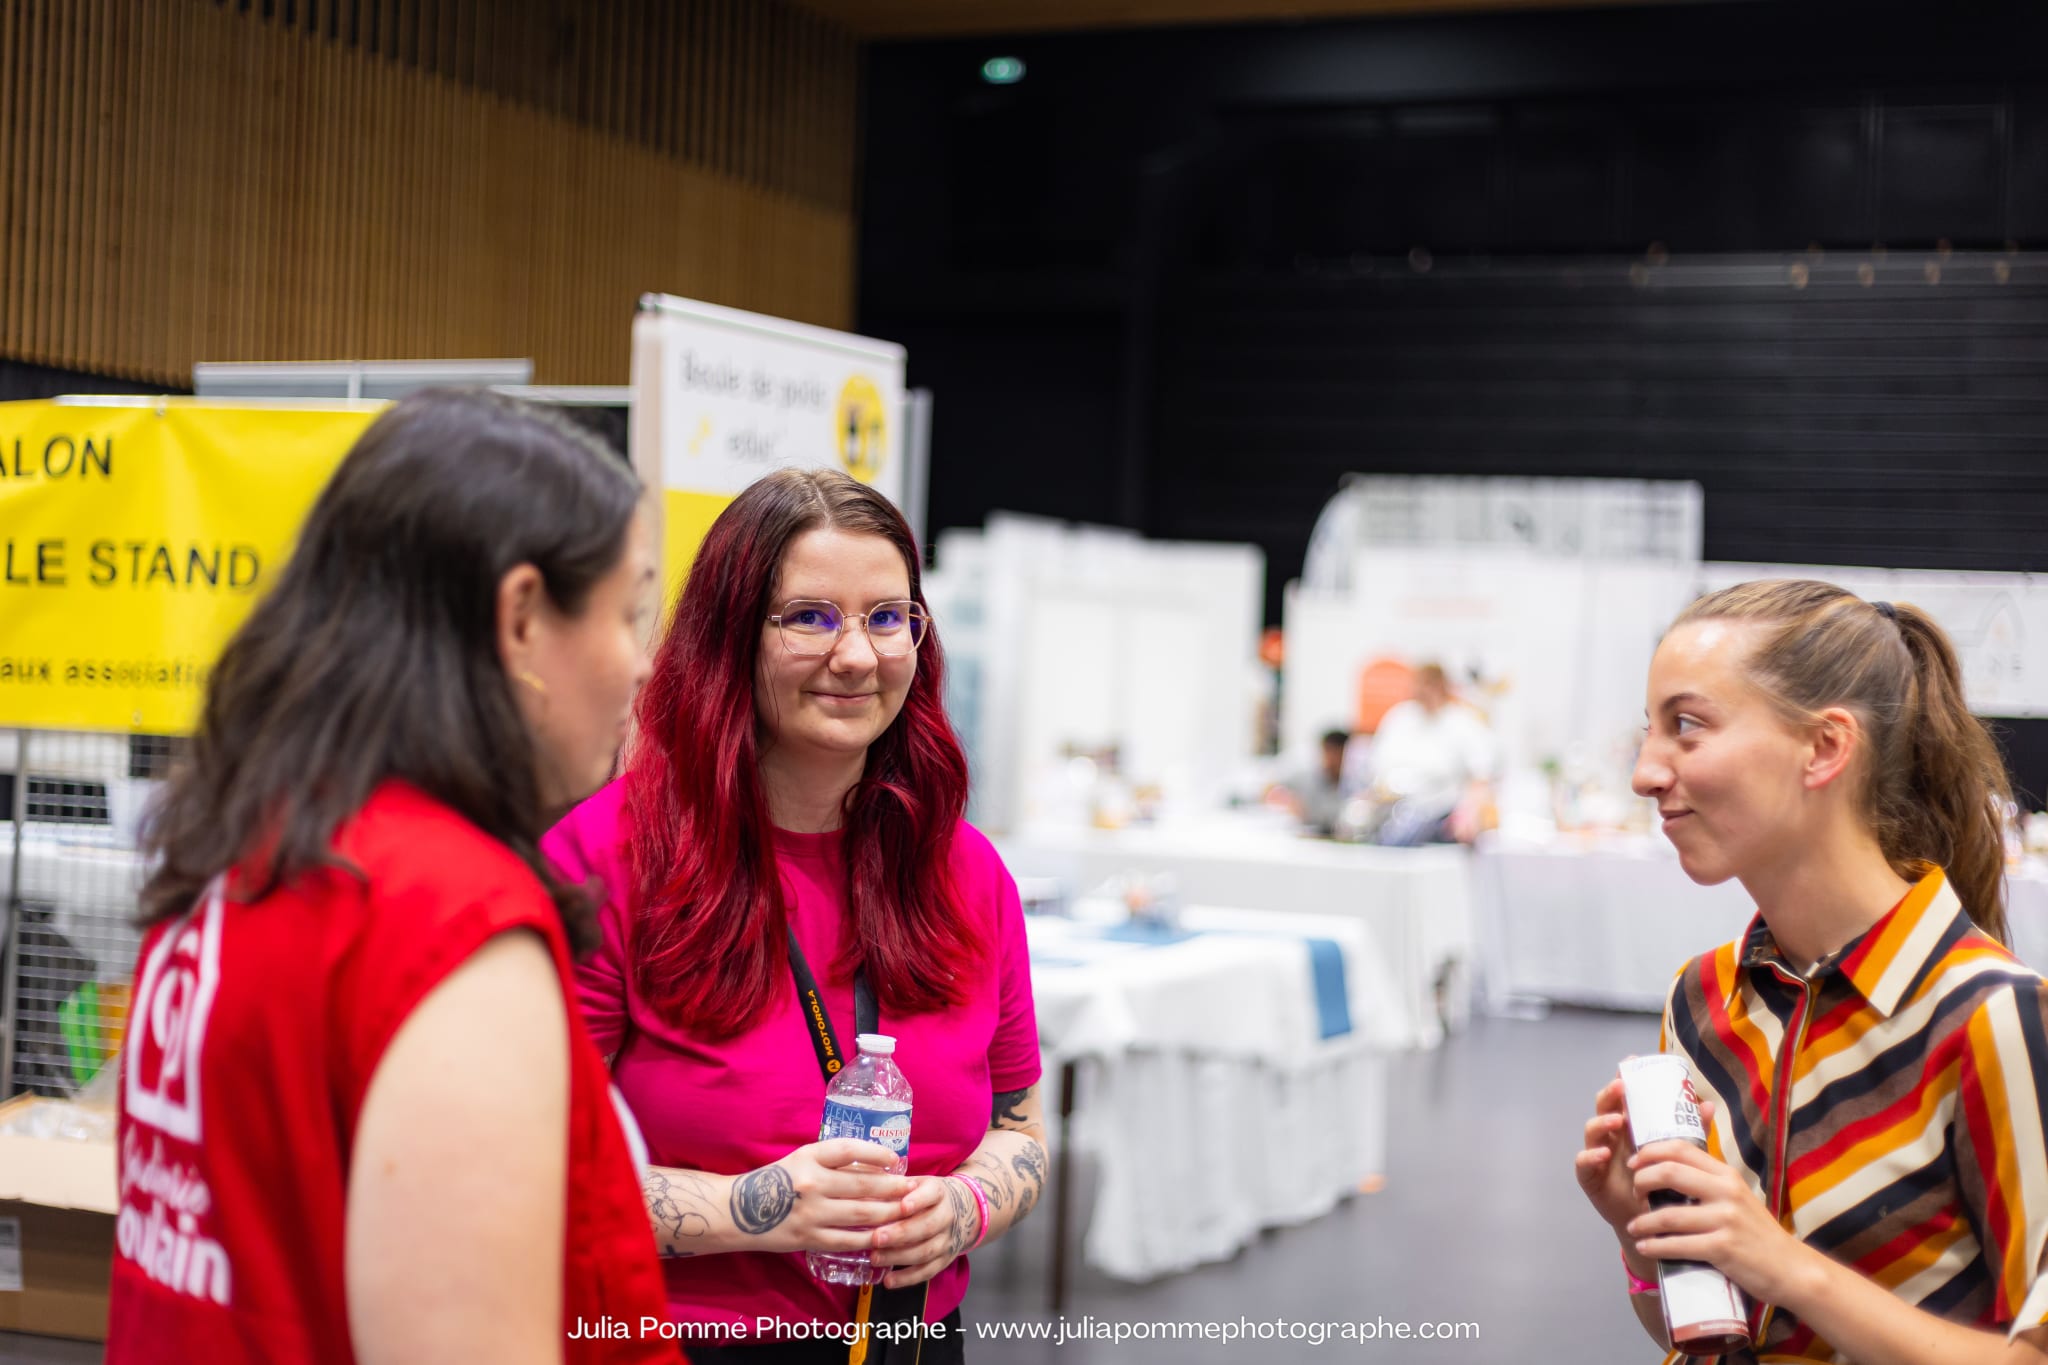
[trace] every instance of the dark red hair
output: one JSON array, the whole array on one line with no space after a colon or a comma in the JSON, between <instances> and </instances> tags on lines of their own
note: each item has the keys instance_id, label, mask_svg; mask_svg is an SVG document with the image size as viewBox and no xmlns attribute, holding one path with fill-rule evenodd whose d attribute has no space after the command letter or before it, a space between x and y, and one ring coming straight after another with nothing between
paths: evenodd
<instances>
[{"instance_id":1,"label":"dark red hair","mask_svg":"<svg viewBox=\"0 0 2048 1365\"><path fill-rule=\"evenodd\" d=\"M774 860L775 836L759 771L755 682L762 631L786 551L799 534L821 528L883 536L904 558L912 597L923 606L919 549L898 510L876 491L839 472L783 470L756 481L719 516L702 543L637 704L639 737L624 781L635 896L631 970L641 994L662 1017L697 1034L727 1038L749 1026L789 989L787 913ZM863 966L881 1007L890 1013L915 1014L965 1002L971 970L988 952L953 891L948 860L967 797L967 760L942 706L943 653L934 630L919 645L915 675L900 714L869 749L863 775L847 797L843 821L848 901L855 923L831 975L841 981Z\"/></svg>"}]
</instances>

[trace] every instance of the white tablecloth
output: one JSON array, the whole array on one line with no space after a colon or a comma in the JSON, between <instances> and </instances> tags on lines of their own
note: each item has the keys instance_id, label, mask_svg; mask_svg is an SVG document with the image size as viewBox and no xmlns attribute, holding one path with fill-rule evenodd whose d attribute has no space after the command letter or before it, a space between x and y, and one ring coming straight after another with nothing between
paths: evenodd
<instances>
[{"instance_id":1,"label":"white tablecloth","mask_svg":"<svg viewBox=\"0 0 2048 1365\"><path fill-rule=\"evenodd\" d=\"M1265 1228L1318 1218L1384 1165L1386 1121L1384 1041L1404 1029L1370 935L1357 921L1338 918L1195 909L1184 912L1180 924L1197 936L1163 946L1104 941L1073 921L1035 917L1028 921L1040 1035L1050 1066L1081 1060L1073 1142L1097 1162L1098 1182L1083 1250L1089 1264L1124 1279L1145 1280L1229 1257ZM1333 939L1342 951L1352 1032L1323 1039L1307 939Z\"/></svg>"},{"instance_id":2,"label":"white tablecloth","mask_svg":"<svg viewBox=\"0 0 2048 1365\"><path fill-rule=\"evenodd\" d=\"M1666 841L1643 838L1586 845L1569 841L1544 846L1482 841L1475 859L1475 895L1483 989L1494 1003L1510 997L1534 997L1558 1002L1661 1011L1674 974L1693 956L1740 936L1754 907L1738 882L1703 888L1689 880Z\"/></svg>"},{"instance_id":3,"label":"white tablecloth","mask_svg":"<svg viewBox=\"0 0 2048 1365\"><path fill-rule=\"evenodd\" d=\"M1753 903L1738 881L1705 888L1687 878L1668 842L1653 836L1630 839L1617 836L1590 843L1565 839L1550 845L1516 845L1497 840L1482 842L1476 857L1475 898L1484 992L1495 1004L1511 997L1533 997L1558 1002L1661 1011L1674 974L1692 957L1739 937L1755 912ZM2036 863L2017 869L2007 884L2014 952L2036 970L2048 970L2048 868Z\"/></svg>"},{"instance_id":4,"label":"white tablecloth","mask_svg":"<svg viewBox=\"0 0 2048 1365\"><path fill-rule=\"evenodd\" d=\"M1404 1032L1397 1045L1427 1047L1440 1041L1447 1021L1455 1027L1469 1017L1469 994L1463 985L1474 955L1470 855L1450 846L1400 849L1347 845L1298 837L1253 816L1113 831L1048 827L1027 829L997 842L1013 874L1058 879L1074 894L1083 894L1116 875L1172 876L1182 902L1252 911L1341 915L1364 924L1390 977Z\"/></svg>"}]
</instances>

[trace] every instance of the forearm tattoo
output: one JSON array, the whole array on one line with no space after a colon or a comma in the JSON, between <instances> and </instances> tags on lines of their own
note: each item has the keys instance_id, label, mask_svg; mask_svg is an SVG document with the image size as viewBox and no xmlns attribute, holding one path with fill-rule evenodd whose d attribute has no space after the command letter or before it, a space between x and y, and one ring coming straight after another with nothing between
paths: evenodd
<instances>
[{"instance_id":1,"label":"forearm tattoo","mask_svg":"<svg viewBox=\"0 0 2048 1365\"><path fill-rule=\"evenodd\" d=\"M730 1211L734 1224L742 1233L758 1236L771 1231L787 1219L797 1198L791 1177L781 1166L770 1165L739 1177L733 1185L730 1201Z\"/></svg>"},{"instance_id":2,"label":"forearm tattoo","mask_svg":"<svg viewBox=\"0 0 2048 1365\"><path fill-rule=\"evenodd\" d=\"M992 1211L1008 1213L1010 1224L1027 1214L1041 1196L1046 1179L1047 1163L1040 1124L1026 1113L1025 1104L1034 1091L1030 1087L993 1094L990 1133L1021 1138L1021 1146L999 1141L990 1151L988 1141L963 1164L990 1199Z\"/></svg>"},{"instance_id":3,"label":"forearm tattoo","mask_svg":"<svg viewBox=\"0 0 2048 1365\"><path fill-rule=\"evenodd\" d=\"M949 1251L952 1256L962 1255L973 1245L980 1232L980 1212L970 1193L962 1187L962 1180L972 1177L944 1181L951 1208L951 1234Z\"/></svg>"},{"instance_id":4,"label":"forearm tattoo","mask_svg":"<svg viewBox=\"0 0 2048 1365\"><path fill-rule=\"evenodd\" d=\"M1039 1142L1032 1140L1011 1159L1011 1166L1018 1176L1021 1204L1016 1217L1020 1218L1030 1211L1042 1193L1048 1176L1048 1159L1046 1150Z\"/></svg>"},{"instance_id":5,"label":"forearm tattoo","mask_svg":"<svg viewBox=\"0 0 2048 1365\"><path fill-rule=\"evenodd\" d=\"M1030 1121L1022 1111L1022 1105L1031 1092L1030 1088L994 1093L992 1100L991 1130L1017 1130L1032 1126Z\"/></svg>"},{"instance_id":6,"label":"forearm tattoo","mask_svg":"<svg viewBox=\"0 0 2048 1365\"><path fill-rule=\"evenodd\" d=\"M677 1172L672 1175L658 1169L649 1169L643 1182L643 1194L656 1235L659 1253L668 1256L693 1256L710 1228L708 1214L714 1206L712 1188L708 1179L695 1173Z\"/></svg>"},{"instance_id":7,"label":"forearm tattoo","mask_svg":"<svg viewBox=\"0 0 2048 1365\"><path fill-rule=\"evenodd\" d=\"M993 1212L1003 1212L1008 1210L1017 1196L1014 1178L1000 1153L977 1149L963 1164L987 1195Z\"/></svg>"}]
</instances>

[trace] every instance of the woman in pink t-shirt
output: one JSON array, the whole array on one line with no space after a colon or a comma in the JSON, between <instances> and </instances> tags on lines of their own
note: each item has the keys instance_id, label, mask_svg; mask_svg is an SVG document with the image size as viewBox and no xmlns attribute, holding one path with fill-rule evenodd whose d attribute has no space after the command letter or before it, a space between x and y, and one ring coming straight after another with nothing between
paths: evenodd
<instances>
[{"instance_id":1,"label":"woman in pink t-shirt","mask_svg":"<svg viewBox=\"0 0 2048 1365\"><path fill-rule=\"evenodd\" d=\"M543 846L567 876L596 879L604 893L601 949L578 970L585 1018L651 1148L646 1197L665 1263L670 1314L695 1360L846 1360L850 1323L880 1322L865 1359L876 1365L909 1320L937 1325L922 1342L895 1345L892 1359L958 1360L969 1248L1003 1234L1038 1201L1048 1171L1039 1090L1040 1065L1022 915L1014 884L987 840L963 821L967 764L940 702L943 657L920 596L920 556L900 513L875 491L839 473L782 471L754 483L715 521L698 554L637 708L641 734L626 774L564 819ZM908 1177L884 1173L894 1153L850 1138L817 1143L828 1070L854 1051L856 973L863 977L915 1097ZM886 1277L870 1296L811 1276L806 1251L867 1254ZM814 976L825 1036L796 983Z\"/></svg>"}]
</instances>

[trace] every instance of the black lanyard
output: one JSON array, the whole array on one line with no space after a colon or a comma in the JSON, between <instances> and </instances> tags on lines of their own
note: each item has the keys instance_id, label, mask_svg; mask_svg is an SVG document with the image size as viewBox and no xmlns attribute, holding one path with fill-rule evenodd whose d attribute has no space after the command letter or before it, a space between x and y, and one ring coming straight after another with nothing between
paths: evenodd
<instances>
[{"instance_id":1,"label":"black lanyard","mask_svg":"<svg viewBox=\"0 0 2048 1365\"><path fill-rule=\"evenodd\" d=\"M847 1060L818 986L792 926L788 935L790 968L821 1073L828 1084ZM873 1288L869 1322L919 1322L923 1320L929 1283L898 1289ZM879 1032L878 1007L863 970L857 970L853 980L857 1034ZM925 1340L918 1336L899 1349L884 1341L875 1341L871 1350L862 1353L868 1362L915 1361L920 1358Z\"/></svg>"},{"instance_id":2,"label":"black lanyard","mask_svg":"<svg viewBox=\"0 0 2048 1365\"><path fill-rule=\"evenodd\" d=\"M847 1060L816 981L792 926L789 930L789 962L820 1069L828 1083L841 1069ZM878 1009L863 970L857 970L853 981L857 1035L879 1032Z\"/></svg>"}]
</instances>

